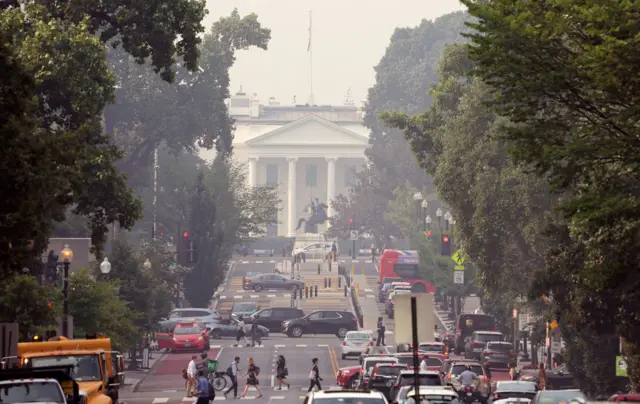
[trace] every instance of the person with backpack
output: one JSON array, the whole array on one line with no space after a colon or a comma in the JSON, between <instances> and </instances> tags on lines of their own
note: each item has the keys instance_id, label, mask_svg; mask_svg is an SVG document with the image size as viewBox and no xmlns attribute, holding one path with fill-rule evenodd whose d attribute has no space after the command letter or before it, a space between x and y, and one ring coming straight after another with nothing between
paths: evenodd
<instances>
[{"instance_id":1,"label":"person with backpack","mask_svg":"<svg viewBox=\"0 0 640 404\"><path fill-rule=\"evenodd\" d=\"M197 379L196 395L197 399L196 404L208 404L214 398L211 398L211 392L213 389L208 380L204 377L204 373L202 370L198 370Z\"/></svg>"},{"instance_id":2,"label":"person with backpack","mask_svg":"<svg viewBox=\"0 0 640 404\"><path fill-rule=\"evenodd\" d=\"M282 386L283 384L290 388L290 383L286 382L285 380L288 375L288 370L286 366L286 362L283 355L279 355L276 364L276 369L277 375L276 377L278 381L279 385L275 390L282 390Z\"/></svg>"},{"instance_id":3,"label":"person with backpack","mask_svg":"<svg viewBox=\"0 0 640 404\"><path fill-rule=\"evenodd\" d=\"M246 347L249 347L250 345L248 342L245 332L245 323L241 314L238 319L236 341L237 341L236 346L240 346L240 340L243 339Z\"/></svg>"},{"instance_id":4,"label":"person with backpack","mask_svg":"<svg viewBox=\"0 0 640 404\"><path fill-rule=\"evenodd\" d=\"M236 356L233 363L227 368L226 372L230 379L232 383L231 387L224 393L226 399L228 395L233 389L234 395L234 399L238 398L237 397L238 389L238 373L240 370L239 365L240 361L240 357Z\"/></svg>"},{"instance_id":5,"label":"person with backpack","mask_svg":"<svg viewBox=\"0 0 640 404\"><path fill-rule=\"evenodd\" d=\"M308 392L311 392L313 390L314 386L318 386L318 390L322 390L320 383L323 379L319 376L318 358L313 358L312 361L312 368L309 375L310 382L310 386L309 387Z\"/></svg>"},{"instance_id":6,"label":"person with backpack","mask_svg":"<svg viewBox=\"0 0 640 404\"><path fill-rule=\"evenodd\" d=\"M258 387L259 383L258 378L260 371L260 367L256 366L252 357L248 357L248 367L247 372L245 372L244 376L248 376L245 387L241 396L243 399L246 395L250 386L256 389L259 395L255 398L259 398L263 397L263 395Z\"/></svg>"}]
</instances>

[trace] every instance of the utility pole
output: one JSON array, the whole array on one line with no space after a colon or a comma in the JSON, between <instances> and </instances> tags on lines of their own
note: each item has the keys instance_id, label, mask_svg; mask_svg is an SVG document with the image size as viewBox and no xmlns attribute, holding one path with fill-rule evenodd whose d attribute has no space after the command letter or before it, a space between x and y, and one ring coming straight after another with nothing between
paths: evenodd
<instances>
[{"instance_id":1,"label":"utility pole","mask_svg":"<svg viewBox=\"0 0 640 404\"><path fill-rule=\"evenodd\" d=\"M153 211L152 236L152 240L155 240L157 232L157 204L158 182L158 151L157 146L154 150L154 156L153 167L154 171L153 190Z\"/></svg>"}]
</instances>

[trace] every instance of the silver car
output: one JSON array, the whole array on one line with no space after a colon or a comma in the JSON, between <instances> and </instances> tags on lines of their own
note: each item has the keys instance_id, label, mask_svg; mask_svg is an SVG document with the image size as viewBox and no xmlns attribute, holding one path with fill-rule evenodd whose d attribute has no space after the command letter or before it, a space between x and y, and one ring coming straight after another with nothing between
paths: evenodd
<instances>
[{"instance_id":1,"label":"silver car","mask_svg":"<svg viewBox=\"0 0 640 404\"><path fill-rule=\"evenodd\" d=\"M170 313L169 318L159 322L161 328L172 329L178 323L188 321L199 321L204 323L208 328L212 328L212 325L218 323L222 320L222 316L215 310L204 308L185 308L183 309L175 309Z\"/></svg>"},{"instance_id":2,"label":"silver car","mask_svg":"<svg viewBox=\"0 0 640 404\"><path fill-rule=\"evenodd\" d=\"M347 356L359 356L368 351L371 346L373 346L375 341L371 332L370 331L359 331L348 331L343 341L342 350L342 358L343 360L347 358Z\"/></svg>"}]
</instances>

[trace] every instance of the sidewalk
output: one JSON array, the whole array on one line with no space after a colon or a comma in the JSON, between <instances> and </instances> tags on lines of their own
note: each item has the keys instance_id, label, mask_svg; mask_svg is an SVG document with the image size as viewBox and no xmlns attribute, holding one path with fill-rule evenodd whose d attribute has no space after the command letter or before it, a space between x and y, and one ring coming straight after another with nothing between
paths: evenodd
<instances>
[{"instance_id":1,"label":"sidewalk","mask_svg":"<svg viewBox=\"0 0 640 404\"><path fill-rule=\"evenodd\" d=\"M125 390L129 390L134 391L138 384L142 382L148 375L160 362L166 355L166 353L157 351L155 352L150 352L149 367L146 369L129 370L125 369L125 381L124 385Z\"/></svg>"}]
</instances>

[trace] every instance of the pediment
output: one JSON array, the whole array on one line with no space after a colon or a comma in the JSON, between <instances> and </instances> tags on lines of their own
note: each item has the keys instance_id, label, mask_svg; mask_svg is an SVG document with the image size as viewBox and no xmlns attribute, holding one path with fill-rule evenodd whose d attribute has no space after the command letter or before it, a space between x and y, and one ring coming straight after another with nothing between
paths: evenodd
<instances>
[{"instance_id":1,"label":"pediment","mask_svg":"<svg viewBox=\"0 0 640 404\"><path fill-rule=\"evenodd\" d=\"M366 145L368 142L368 138L333 123L315 115L309 115L300 119L249 140L244 143L249 146L294 146L298 145L302 146L317 145Z\"/></svg>"}]
</instances>

